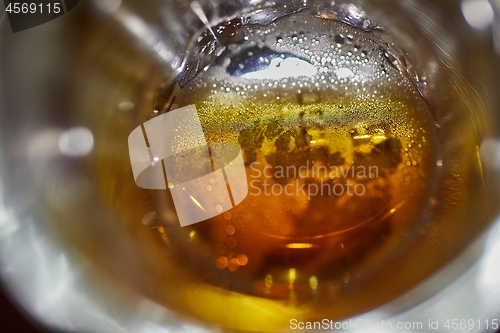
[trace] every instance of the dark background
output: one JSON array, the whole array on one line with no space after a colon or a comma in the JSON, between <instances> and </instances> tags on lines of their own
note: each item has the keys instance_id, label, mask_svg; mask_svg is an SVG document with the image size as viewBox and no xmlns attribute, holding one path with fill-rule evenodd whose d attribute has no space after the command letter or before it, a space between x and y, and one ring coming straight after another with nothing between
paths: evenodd
<instances>
[{"instance_id":1,"label":"dark background","mask_svg":"<svg viewBox=\"0 0 500 333\"><path fill-rule=\"evenodd\" d=\"M46 331L39 328L32 323L22 315L20 311L13 305L4 292L0 287L0 323L1 331L7 333L50 333Z\"/></svg>"}]
</instances>

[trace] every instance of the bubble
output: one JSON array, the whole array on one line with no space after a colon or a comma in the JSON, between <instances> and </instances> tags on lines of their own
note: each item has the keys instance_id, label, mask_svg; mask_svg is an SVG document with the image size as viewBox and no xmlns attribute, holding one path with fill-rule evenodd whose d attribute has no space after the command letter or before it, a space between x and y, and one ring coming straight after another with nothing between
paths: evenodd
<instances>
[{"instance_id":1,"label":"bubble","mask_svg":"<svg viewBox=\"0 0 500 333\"><path fill-rule=\"evenodd\" d=\"M232 272L234 272L240 268L239 262L237 258L231 258L228 263L228 269Z\"/></svg>"},{"instance_id":2,"label":"bubble","mask_svg":"<svg viewBox=\"0 0 500 333\"><path fill-rule=\"evenodd\" d=\"M226 228L226 230L227 234L232 235L234 235L236 230L234 226L232 225L228 225Z\"/></svg>"},{"instance_id":3,"label":"bubble","mask_svg":"<svg viewBox=\"0 0 500 333\"><path fill-rule=\"evenodd\" d=\"M288 225L284 225L280 227L280 232L281 234L286 236L287 235L290 233L290 227Z\"/></svg>"},{"instance_id":4,"label":"bubble","mask_svg":"<svg viewBox=\"0 0 500 333\"><path fill-rule=\"evenodd\" d=\"M217 258L216 263L217 268L222 270L223 269L224 269L229 266L229 262L227 258L223 256L221 256Z\"/></svg>"},{"instance_id":5,"label":"bubble","mask_svg":"<svg viewBox=\"0 0 500 333\"><path fill-rule=\"evenodd\" d=\"M237 257L238 263L240 266L244 266L248 264L248 256L244 254L239 254Z\"/></svg>"}]
</instances>

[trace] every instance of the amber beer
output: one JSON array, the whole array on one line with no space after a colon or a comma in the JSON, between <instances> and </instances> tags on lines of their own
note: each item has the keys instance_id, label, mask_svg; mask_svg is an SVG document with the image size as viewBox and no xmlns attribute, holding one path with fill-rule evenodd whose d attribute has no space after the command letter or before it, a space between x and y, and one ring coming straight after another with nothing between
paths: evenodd
<instances>
[{"instance_id":1,"label":"amber beer","mask_svg":"<svg viewBox=\"0 0 500 333\"><path fill-rule=\"evenodd\" d=\"M414 85L390 60L370 34L336 21L321 20L305 12L280 19L269 26L249 26L246 41L250 47L242 47L222 56L213 66L176 91L170 110L189 105L196 105L208 142L233 142L242 148L246 167L249 195L241 204L215 218L175 231L179 227L172 223L156 228L168 236L170 246L178 246L174 261L197 277L196 284L220 289L220 295L248 295L249 299L275 300L276 305L299 309L326 301L342 302L343 297L361 287L351 282L364 274L409 234L413 222L429 194L429 183L434 175L438 146L428 106ZM199 304L196 314L211 320L208 308L212 304ZM311 33L307 21L314 25L315 35ZM176 239L183 234L185 241Z\"/></svg>"},{"instance_id":2,"label":"amber beer","mask_svg":"<svg viewBox=\"0 0 500 333\"><path fill-rule=\"evenodd\" d=\"M243 42L229 45L215 62L183 85L178 84L168 96L159 97L157 114L191 105L196 106L207 142L230 142L238 145L243 152L249 193L242 203L214 218L186 227L180 227L169 192L141 190L135 185L128 166L117 176L123 184L118 194L125 219L129 220L142 243L151 248L160 267L164 267L163 284L157 287L167 293L161 302L180 312L231 329L272 332L289 329L289 319L304 320L314 318L342 319L373 307L394 296L365 292L365 282L383 280L385 259L414 232L413 226L419 213L430 198L440 149L429 107L415 83L396 66L380 41L371 33L334 20L324 20L305 11L283 17L268 25L246 25Z\"/></svg>"}]
</instances>

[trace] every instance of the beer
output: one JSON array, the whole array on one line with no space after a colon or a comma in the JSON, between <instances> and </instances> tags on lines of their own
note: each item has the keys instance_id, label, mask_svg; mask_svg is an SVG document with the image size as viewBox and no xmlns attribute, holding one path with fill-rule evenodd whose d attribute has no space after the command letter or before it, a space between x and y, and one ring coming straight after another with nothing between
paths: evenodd
<instances>
[{"instance_id":1,"label":"beer","mask_svg":"<svg viewBox=\"0 0 500 333\"><path fill-rule=\"evenodd\" d=\"M213 53L217 44L224 46L214 62L164 94L160 92L153 116L191 105L195 106L208 142L230 142L241 147L247 176L248 194L243 202L211 219L185 227L179 225L169 190L153 191L140 189L134 184L129 165L125 165L114 175L102 173L102 179L115 178L120 184L120 190L108 191L107 197L120 202L119 212L153 255L160 270L159 301L181 313L231 329L269 332L287 329L291 318L307 319L318 318L341 319L365 311L394 297L409 284L398 281L393 271L384 266L401 244L411 243L417 226L421 226L422 214L435 199L441 161L441 149L423 83L415 81L395 58L386 45L371 31L378 26L371 26L364 30L336 20L327 20L304 11L278 19L269 25L247 24L230 33L231 23L219 25L226 28L225 35L212 26L197 41L214 37ZM377 292L381 280L397 281L394 293Z\"/></svg>"},{"instance_id":2,"label":"beer","mask_svg":"<svg viewBox=\"0 0 500 333\"><path fill-rule=\"evenodd\" d=\"M231 58L228 67L214 66L194 79L177 93L172 109L195 104L208 142L233 142L241 147L245 161L249 193L246 199L230 211L214 218L185 228L199 247L198 258L191 264L200 276L214 274L216 283L226 284L230 290L299 304L326 295L321 289L321 281L335 277L341 280L351 269L388 251L407 233L429 190L428 185L434 174L437 144L428 107L412 83L390 63L378 46L363 33L338 22L320 21L315 29L316 35L306 34L307 13L284 18L274 26L277 30L293 32L288 36L263 31L274 27L256 28L252 35L266 35L265 45L274 43L274 52L264 46L245 49ZM276 79L266 77L253 79L244 74L230 73L234 60L245 64L262 63L271 65L276 58L285 66L288 59L299 72L301 62L319 70L315 75ZM312 277L319 280L315 296L308 283ZM292 290L288 287L290 270L297 271ZM296 58L282 56L303 51L308 51ZM273 278L273 287L266 286L266 276Z\"/></svg>"}]
</instances>

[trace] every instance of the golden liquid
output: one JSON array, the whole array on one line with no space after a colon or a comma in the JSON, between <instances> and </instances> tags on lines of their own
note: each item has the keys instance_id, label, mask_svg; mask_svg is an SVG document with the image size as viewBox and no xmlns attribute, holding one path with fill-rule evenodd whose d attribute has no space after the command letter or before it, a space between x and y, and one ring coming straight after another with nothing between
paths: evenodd
<instances>
[{"instance_id":1,"label":"golden liquid","mask_svg":"<svg viewBox=\"0 0 500 333\"><path fill-rule=\"evenodd\" d=\"M228 284L236 291L298 303L310 300L314 295L307 282L312 278L342 278L351 268L371 260L391 248L407 233L427 193L427 186L435 165L434 140L426 106L409 86L400 89L397 102L389 98L372 103L363 100L329 99L332 91L321 91L320 101L306 105L299 103L294 95L288 99L247 95L242 97L234 93L214 93L196 88L196 94L186 87L186 94L178 97L176 106L196 104L208 142L235 142L243 149L249 188L249 196L232 210L210 220L185 228L185 232L199 247L198 257L193 265L200 275L215 274L217 280ZM288 283L291 268L298 272L294 282L305 289L296 288L291 292ZM273 276L273 287L266 286L265 277ZM260 110L248 114L240 110ZM244 265L238 265L239 257L243 258Z\"/></svg>"},{"instance_id":2,"label":"golden liquid","mask_svg":"<svg viewBox=\"0 0 500 333\"><path fill-rule=\"evenodd\" d=\"M430 195L439 147L428 107L413 84L391 64L370 35L338 22L320 20L303 13L298 16L286 17L266 27L247 27L248 42L261 38L281 53L292 52L320 69L316 75L273 79L248 79L229 74L222 61L203 72L178 91L169 110L195 104L208 142L232 142L242 147L250 193L243 202L229 211L209 220L181 229L168 191L147 191L136 188L128 164L113 176L125 185L111 196L119 197L121 215L133 225L142 243L153 250L159 258L158 266L166 265L165 286L171 298L165 303L181 312L232 329L264 332L287 329L291 318L316 318L326 304L335 306L327 312L329 318L344 318L367 308L352 301L352 297L358 300L363 281L381 269L385 258L412 233L413 226ZM308 26L315 23L315 37L309 36ZM172 286L172 276L181 285ZM310 193L323 187L324 193ZM292 195L282 192L285 187ZM278 31L291 31L284 35Z\"/></svg>"}]
</instances>

